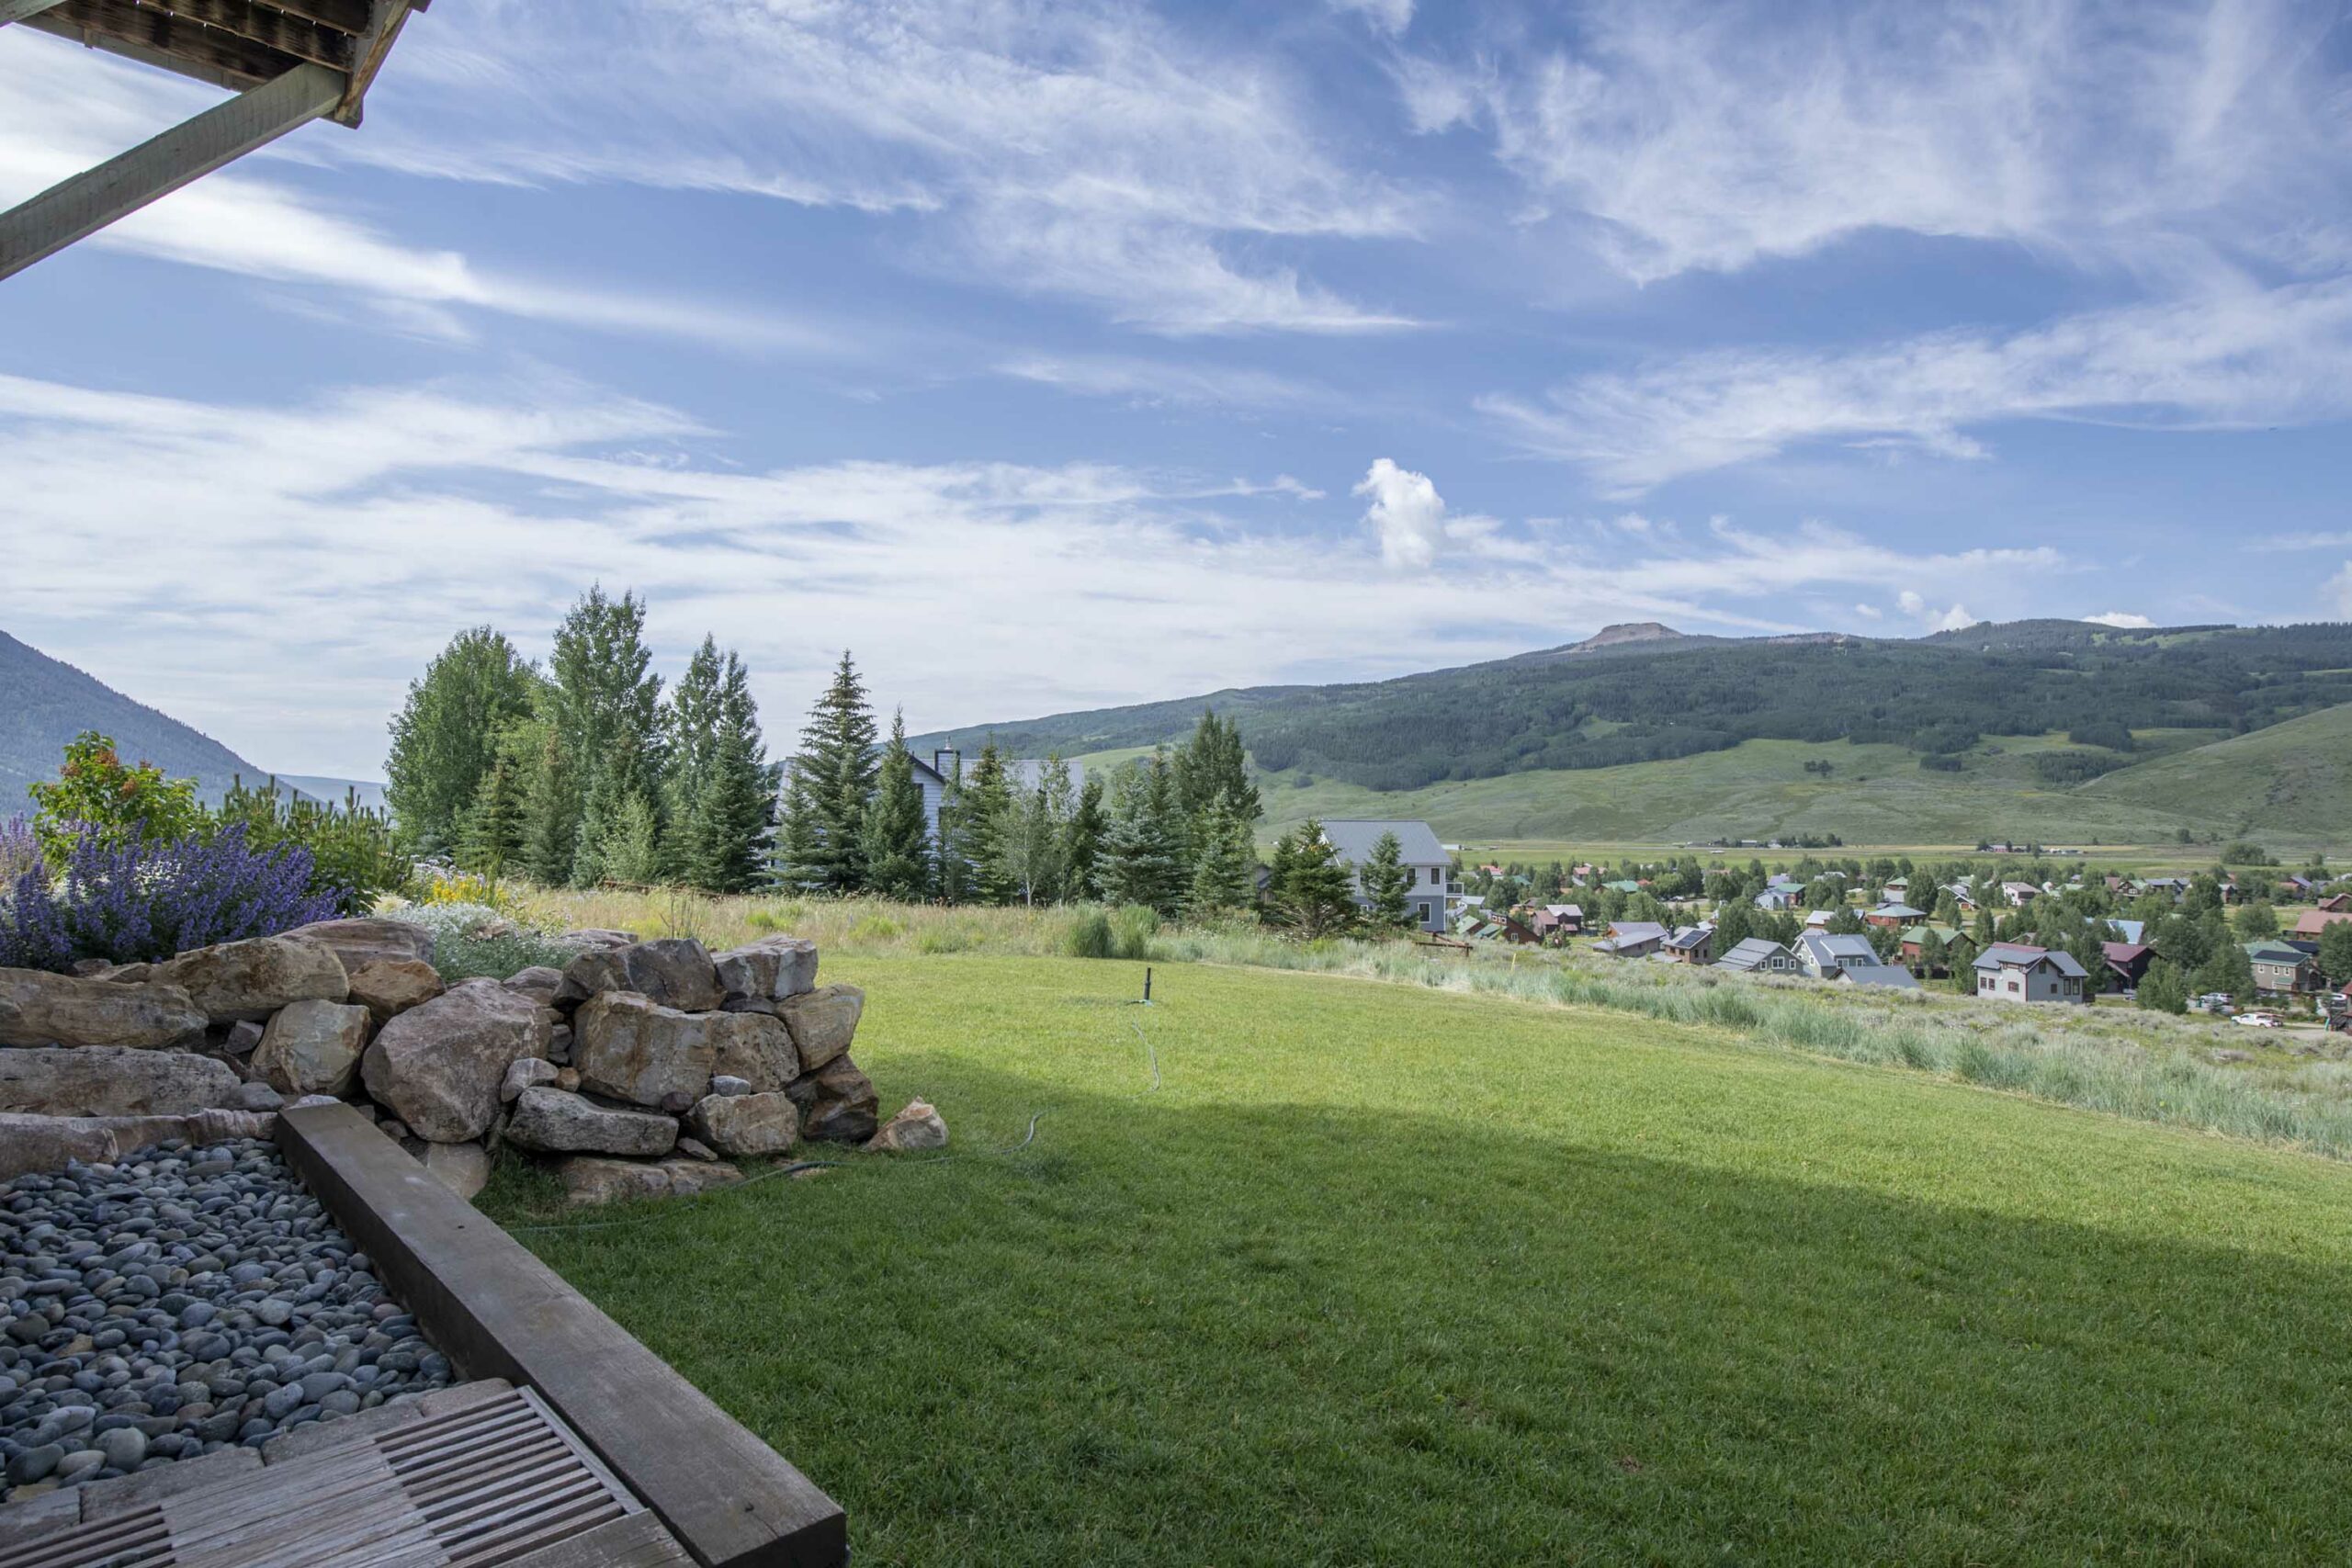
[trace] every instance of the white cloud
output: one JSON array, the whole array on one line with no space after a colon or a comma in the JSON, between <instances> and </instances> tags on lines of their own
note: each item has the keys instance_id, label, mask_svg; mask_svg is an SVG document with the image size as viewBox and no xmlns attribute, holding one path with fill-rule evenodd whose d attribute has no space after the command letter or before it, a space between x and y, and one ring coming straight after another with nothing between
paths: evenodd
<instances>
[{"instance_id":1,"label":"white cloud","mask_svg":"<svg viewBox=\"0 0 2352 1568\"><path fill-rule=\"evenodd\" d=\"M2085 313L2010 335L1945 332L1884 346L1838 352L1772 349L1716 351L1565 382L1539 402L1492 395L1479 404L1532 451L1581 464L1613 492L1631 494L1681 476L1773 455L1804 442L1897 443L1947 458L1982 457L1985 450L1968 431L2006 419L2057 419L2211 430L2319 422L2352 413L2352 279L2211 294L2190 301Z\"/></svg>"},{"instance_id":2,"label":"white cloud","mask_svg":"<svg viewBox=\"0 0 2352 1568\"><path fill-rule=\"evenodd\" d=\"M1212 48L1117 0L1035 6L1004 0L943 6L919 0L718 6L628 0L586 9L547 0L513 0L469 13L464 30L413 28L402 47L407 90L371 108L370 137L334 155L448 177L538 184L595 180L749 193L793 202L899 214L900 259L937 274L1090 302L1114 319L1159 333L1370 332L1410 324L1397 311L1340 297L1305 274L1306 251L1317 243L1413 234L1419 203L1382 175L1354 168L1309 112L1307 85L1288 77L1273 51Z\"/></svg>"},{"instance_id":3,"label":"white cloud","mask_svg":"<svg viewBox=\"0 0 2352 1568\"><path fill-rule=\"evenodd\" d=\"M1897 594L1898 606L1907 615L1917 616L1927 614L1926 600L1915 591L1905 590Z\"/></svg>"},{"instance_id":4,"label":"white cloud","mask_svg":"<svg viewBox=\"0 0 2352 1568\"><path fill-rule=\"evenodd\" d=\"M1940 631L1951 631L1962 629L1978 624L1980 618L1969 612L1964 605L1955 604L1934 621L1935 629Z\"/></svg>"},{"instance_id":5,"label":"white cloud","mask_svg":"<svg viewBox=\"0 0 2352 1568\"><path fill-rule=\"evenodd\" d=\"M2070 568L2057 550L1983 548L1921 556L1814 523L1761 532L1730 525L1603 537L1450 511L1425 477L1377 463L1363 481L1374 524L1414 571L1354 547L1362 523L1296 478L1240 481L1090 463L822 461L757 471L730 460L730 437L673 410L558 378L359 389L288 405L197 402L0 377L0 539L7 542L7 631L206 729L265 767L362 777L379 769L385 721L409 679L456 630L488 620L536 649L591 579L650 594L656 646L673 666L707 629L742 649L755 670L772 735L784 739L842 645L856 649L875 687L919 728L1209 691L1241 682L1391 675L1542 647L1557 626L1647 619L1735 632L1801 630L1773 615L1790 598L1825 588L1884 596L1907 581L1999 595ZM138 562L138 570L92 570L91 561Z\"/></svg>"},{"instance_id":6,"label":"white cloud","mask_svg":"<svg viewBox=\"0 0 2352 1568\"><path fill-rule=\"evenodd\" d=\"M1903 614L1917 621L1929 631L1947 631L1962 629L1977 624L1980 618L1969 611L1964 604L1954 603L1947 608L1938 609L1917 591L1906 589L1897 592L1896 604ZM1878 613L1864 605L1857 605L1857 609L1875 618Z\"/></svg>"},{"instance_id":7,"label":"white cloud","mask_svg":"<svg viewBox=\"0 0 2352 1568\"><path fill-rule=\"evenodd\" d=\"M209 175L98 231L86 243L279 283L328 286L338 293L308 308L336 310L335 301L355 291L366 303L356 314L387 311L395 325L413 334L458 340L470 336L464 311L480 310L610 331L681 337L720 347L832 353L845 346L831 331L777 316L762 308L486 271L458 251L410 246L290 186L254 176L256 163ZM185 82L13 28L0 49L0 208L96 164L204 107ZM345 135L332 127L309 127L292 133L296 140Z\"/></svg>"},{"instance_id":8,"label":"white cloud","mask_svg":"<svg viewBox=\"0 0 2352 1568\"><path fill-rule=\"evenodd\" d=\"M2352 620L2352 559L2347 559L2338 572L2327 581L2323 589L2323 602L2337 619Z\"/></svg>"},{"instance_id":9,"label":"white cloud","mask_svg":"<svg viewBox=\"0 0 2352 1568\"><path fill-rule=\"evenodd\" d=\"M1218 409L1261 409L1337 400L1336 392L1277 374L1248 367L1190 364L1108 355L1060 355L1032 354L1011 358L997 367L1000 374L1081 394L1122 399L1141 406L1173 405Z\"/></svg>"},{"instance_id":10,"label":"white cloud","mask_svg":"<svg viewBox=\"0 0 2352 1568\"><path fill-rule=\"evenodd\" d=\"M1804 7L1758 0L1602 0L1583 9L1572 46L1496 48L1504 66L1428 61L1404 77L1408 110L1424 128L1477 112L1493 127L1496 152L1542 204L1591 224L1594 248L1625 276L1647 282L1692 269L1735 270L1766 258L1800 256L1871 228L2018 243L2138 269L2169 265L2151 236L2194 236L2224 249L2266 245L2282 259L2324 258L2341 247L2312 228L2310 214L2342 209L2346 130L2324 62L2328 12L2274 0L2122 4L1985 0L1956 7L1895 1Z\"/></svg>"},{"instance_id":11,"label":"white cloud","mask_svg":"<svg viewBox=\"0 0 2352 1568\"><path fill-rule=\"evenodd\" d=\"M1378 30L1393 35L1403 33L1409 26L1414 15L1415 0L1326 0L1331 8L1339 13L1359 15Z\"/></svg>"},{"instance_id":12,"label":"white cloud","mask_svg":"<svg viewBox=\"0 0 2352 1568\"><path fill-rule=\"evenodd\" d=\"M2082 617L2087 622L2120 629L2144 629L2153 627L2157 624L2146 615L2117 611L2109 611Z\"/></svg>"},{"instance_id":13,"label":"white cloud","mask_svg":"<svg viewBox=\"0 0 2352 1568\"><path fill-rule=\"evenodd\" d=\"M1401 468L1386 457L1376 459L1352 493L1372 500L1363 517L1379 538L1383 562L1395 570L1425 570L1433 564L1445 536L1445 505L1428 476Z\"/></svg>"},{"instance_id":14,"label":"white cloud","mask_svg":"<svg viewBox=\"0 0 2352 1568\"><path fill-rule=\"evenodd\" d=\"M1878 607L1866 603L1857 603L1852 607L1855 613L1872 621L1883 619L1883 612Z\"/></svg>"}]
</instances>

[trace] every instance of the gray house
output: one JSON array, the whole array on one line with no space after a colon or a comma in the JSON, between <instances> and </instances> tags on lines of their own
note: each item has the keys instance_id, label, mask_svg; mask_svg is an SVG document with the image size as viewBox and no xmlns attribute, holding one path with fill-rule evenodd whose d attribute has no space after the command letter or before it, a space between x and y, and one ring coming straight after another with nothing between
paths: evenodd
<instances>
[{"instance_id":1,"label":"gray house","mask_svg":"<svg viewBox=\"0 0 2352 1568\"><path fill-rule=\"evenodd\" d=\"M2035 1002L2086 1003L2089 999L2085 987L2086 973L2073 956L2065 952L2020 943L1996 943L1988 947L1973 964L1978 997Z\"/></svg>"},{"instance_id":2,"label":"gray house","mask_svg":"<svg viewBox=\"0 0 2352 1568\"><path fill-rule=\"evenodd\" d=\"M936 750L928 762L920 757L911 758L913 777L922 795L924 816L930 840L934 848L939 844L939 815L952 779L956 779L960 764L959 752L954 749ZM1016 791L1035 791L1041 783L1049 761L1039 759L1004 759L1002 764L1008 784ZM1082 765L1067 763L1073 792L1084 784L1087 774Z\"/></svg>"},{"instance_id":3,"label":"gray house","mask_svg":"<svg viewBox=\"0 0 2352 1568\"><path fill-rule=\"evenodd\" d=\"M1780 943L1765 938L1748 938L1735 945L1713 967L1729 969L1736 972L1792 975L1798 972L1800 966L1794 955Z\"/></svg>"},{"instance_id":4,"label":"gray house","mask_svg":"<svg viewBox=\"0 0 2352 1568\"><path fill-rule=\"evenodd\" d=\"M1445 930L1451 859L1425 820L1328 819L1321 824L1339 858L1349 863L1354 874L1353 893L1358 904L1369 904L1362 886L1361 868L1372 860L1377 842L1384 834L1395 834L1400 848L1400 862L1408 873L1407 900L1417 930L1439 934Z\"/></svg>"},{"instance_id":5,"label":"gray house","mask_svg":"<svg viewBox=\"0 0 2352 1568\"><path fill-rule=\"evenodd\" d=\"M1799 936L1792 950L1804 972L1816 979L1834 980L1849 970L1884 967L1868 939L1858 935L1840 935L1821 931L1806 931Z\"/></svg>"}]
</instances>

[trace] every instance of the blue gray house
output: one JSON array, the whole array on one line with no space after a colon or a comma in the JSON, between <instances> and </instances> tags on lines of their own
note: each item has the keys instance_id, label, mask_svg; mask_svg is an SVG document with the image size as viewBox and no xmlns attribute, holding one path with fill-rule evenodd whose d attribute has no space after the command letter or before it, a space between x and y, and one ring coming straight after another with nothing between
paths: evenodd
<instances>
[{"instance_id":1,"label":"blue gray house","mask_svg":"<svg viewBox=\"0 0 2352 1568\"><path fill-rule=\"evenodd\" d=\"M1372 859L1375 845L1383 834L1393 833L1400 844L1400 861L1408 874L1407 898L1416 929L1436 934L1445 930L1451 858L1425 820L1328 819L1321 824L1339 858L1348 863L1354 873L1353 893L1358 904L1369 904L1362 886L1361 867Z\"/></svg>"}]
</instances>

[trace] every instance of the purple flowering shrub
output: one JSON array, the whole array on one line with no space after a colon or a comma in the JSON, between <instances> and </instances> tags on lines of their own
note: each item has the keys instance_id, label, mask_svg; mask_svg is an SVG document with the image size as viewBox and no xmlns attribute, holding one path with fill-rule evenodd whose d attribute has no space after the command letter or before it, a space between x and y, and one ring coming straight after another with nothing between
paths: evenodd
<instances>
[{"instance_id":1,"label":"purple flowering shrub","mask_svg":"<svg viewBox=\"0 0 2352 1568\"><path fill-rule=\"evenodd\" d=\"M79 959L96 958L121 963L162 960L194 948L281 931L337 914L335 895L311 891L313 861L307 851L290 844L250 848L242 824L209 837L108 843L101 833L85 829L75 840L63 867L35 863L16 875L8 908L0 908L0 965L66 971Z\"/></svg>"},{"instance_id":2,"label":"purple flowering shrub","mask_svg":"<svg viewBox=\"0 0 2352 1568\"><path fill-rule=\"evenodd\" d=\"M32 823L19 813L0 822L0 889L11 888L25 873L35 868L41 861L39 844Z\"/></svg>"}]
</instances>

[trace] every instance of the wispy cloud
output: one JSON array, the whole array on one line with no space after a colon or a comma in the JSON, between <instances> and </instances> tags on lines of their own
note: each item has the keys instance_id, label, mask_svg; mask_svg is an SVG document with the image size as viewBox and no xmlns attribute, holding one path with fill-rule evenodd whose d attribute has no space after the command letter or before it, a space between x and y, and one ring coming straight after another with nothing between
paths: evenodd
<instances>
[{"instance_id":1,"label":"wispy cloud","mask_svg":"<svg viewBox=\"0 0 2352 1568\"><path fill-rule=\"evenodd\" d=\"M2024 419L2101 421L2187 429L2236 429L2341 418L2352 409L2352 279L2214 294L2193 301L2086 313L2009 335L1944 332L1886 346L1843 352L1770 349L1717 351L1566 381L1540 400L1494 394L1479 405L1530 450L1582 465L1612 491L1631 494L1683 475L1766 457L1810 441L1905 446L1947 457L1980 457L1986 450L1973 432L1997 421Z\"/></svg>"},{"instance_id":2,"label":"wispy cloud","mask_svg":"<svg viewBox=\"0 0 2352 1568\"><path fill-rule=\"evenodd\" d=\"M729 436L677 412L566 380L365 388L288 405L214 404L0 377L0 535L11 540L8 630L208 728L264 764L297 771L366 773L381 755L381 723L416 668L460 626L490 620L536 645L587 581L630 584L651 595L659 642L679 656L707 628L747 651L773 722L786 724L844 643L868 660L876 690L903 695L916 725L973 721L1295 677L1303 667L1382 676L1556 642L1561 628L1648 617L1730 629L1789 629L1764 612L1789 592L1828 583L1870 590L1915 580L1997 593L2067 565L2052 549L1908 553L1816 524L1767 534L1717 521L1702 530L1573 537L1557 525L1449 513L1428 477L1375 465L1369 497L1401 536L1430 547L1395 570L1347 503L1289 477L1238 482L1103 464L833 461L751 471L728 461ZM138 560L139 572L91 571L91 559ZM1052 606L1050 615L1005 615L1009 604Z\"/></svg>"},{"instance_id":3,"label":"wispy cloud","mask_svg":"<svg viewBox=\"0 0 2352 1568\"><path fill-rule=\"evenodd\" d=\"M1108 355L1063 355L1031 354L1009 358L997 367L1000 374L1080 394L1116 398L1142 406L1174 405L1216 409L1254 410L1339 400L1335 391L1272 372L1244 367L1231 367Z\"/></svg>"},{"instance_id":4,"label":"wispy cloud","mask_svg":"<svg viewBox=\"0 0 2352 1568\"><path fill-rule=\"evenodd\" d=\"M2119 629L2152 629L2157 623L2151 617L2143 614L2117 611L2108 611L2081 617L2088 622Z\"/></svg>"},{"instance_id":5,"label":"wispy cloud","mask_svg":"<svg viewBox=\"0 0 2352 1568\"><path fill-rule=\"evenodd\" d=\"M2249 244L2282 259L2340 253L2339 235L2314 231L2304 214L2342 209L2348 131L2322 61L2331 10L2269 0L2111 3L1983 0L1957 6L1881 0L1858 6L1683 0L1603 0L1582 10L1579 37L1566 45L1507 47L1475 62L1418 59L1398 74L1410 113L1424 130L1476 118L1491 127L1496 152L1544 211L1590 223L1596 251L1625 275L1647 282L1693 269L1736 270L1767 258L1801 256L1870 228L2016 243L2132 270L2178 265L2167 253L2188 239L2242 253Z\"/></svg>"},{"instance_id":6,"label":"wispy cloud","mask_svg":"<svg viewBox=\"0 0 2352 1568\"><path fill-rule=\"evenodd\" d=\"M718 7L635 0L584 10L547 0L513 0L470 20L463 46L428 35L402 65L420 74L401 101L376 116L375 139L344 155L454 177L539 183L599 180L746 193L910 217L899 254L908 265L1085 302L1125 322L1169 335L1256 332L1354 333L1411 325L1403 312L1340 295L1310 276L1303 246L1415 233L1418 198L1344 157L1272 52L1201 44L1136 6L1094 0L1043 7L1000 0L946 6L917 1Z\"/></svg>"},{"instance_id":7,"label":"wispy cloud","mask_svg":"<svg viewBox=\"0 0 2352 1568\"><path fill-rule=\"evenodd\" d=\"M763 307L485 269L459 251L413 246L289 182L263 178L254 164L209 176L99 231L88 243L277 283L323 286L392 312L391 323L414 334L460 340L472 336L471 315L484 312L621 333L684 338L719 348L833 354L847 346L831 330L776 315ZM204 107L210 100L176 79L16 28L0 34L0 206L15 202L117 153ZM297 139L342 135L315 126L293 133ZM331 298L311 301L312 309L335 310Z\"/></svg>"}]
</instances>

